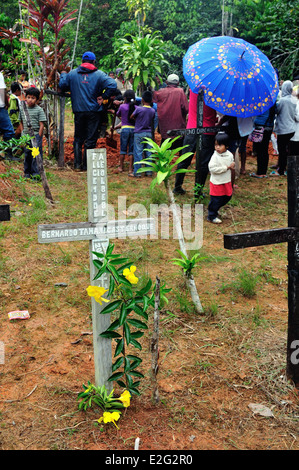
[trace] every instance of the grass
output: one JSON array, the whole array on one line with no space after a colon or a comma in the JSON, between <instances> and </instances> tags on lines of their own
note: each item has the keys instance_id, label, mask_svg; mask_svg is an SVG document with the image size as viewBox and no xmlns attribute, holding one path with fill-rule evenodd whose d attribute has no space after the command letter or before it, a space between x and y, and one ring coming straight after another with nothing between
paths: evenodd
<instances>
[{"instance_id":1,"label":"grass","mask_svg":"<svg viewBox=\"0 0 299 470\"><path fill-rule=\"evenodd\" d=\"M183 386L176 394L164 393L161 384L161 398L170 414L175 428L198 415L193 432L213 433L216 425L217 438L228 445L224 435L228 428L235 447L244 448L249 434L256 437L254 442L258 445L259 431L280 443L282 438L275 435L275 428L265 420L251 419L245 406L248 401L274 404L289 395L291 388L280 377L285 366L285 347L287 318L286 281L286 245L278 245L231 252L223 248L223 234L275 226L285 226L287 210L285 200L286 182L267 181L263 187L259 182L244 176L238 183L240 190L235 193L229 206L222 210L226 214L220 227L204 223L203 246L199 253L204 258L194 273L204 311L202 316L196 316L180 270L170 262L176 256L177 240L115 240L115 252L130 257L137 267L141 288L150 276L154 283L156 275L172 289L168 296L170 302L162 307L160 318L160 378L171 384ZM18 338L24 347L24 360L27 368L25 353L36 356L40 365L55 352L55 365L69 362L74 368L77 386L91 378L92 368L88 355L92 356L92 343L71 344L83 331L91 331L90 300L84 292L90 281L88 241L39 245L37 241L37 226L42 223L81 222L88 219L86 175L57 171L55 167L47 168L47 178L57 203L52 209L46 204L41 183L22 180L20 173L8 165L0 180L10 183L12 217L9 223L0 224L0 294L1 306L0 329L10 338L9 353L18 354ZM149 190L148 179L141 179L132 192L132 183L124 176L108 171L109 200L116 207L118 195L128 195L127 208L135 202L143 202L148 213L151 204L166 204L167 198L163 187L156 187L154 191ZM71 374L55 375L49 367L36 376L41 391L44 381L58 385L75 391L75 382L69 384ZM32 314L32 322L7 324L6 314L15 308L28 308ZM144 337L142 352L147 376L150 359L148 349L153 318L151 311L148 331ZM180 203L193 203L194 176L186 175L187 194L176 200ZM90 441L87 429L78 427L74 435L71 431L66 439ZM294 419L285 407L285 425L275 422L279 435ZM9 381L2 383L8 396L14 396L9 374L16 373L7 364ZM52 437L52 447L55 440L53 431L58 425L52 421L50 427L44 421L41 435L49 432ZM61 415L73 411L75 403L67 404L63 400ZM130 411L126 418L132 426L140 417ZM57 282L67 283L66 288L54 288ZM150 393L150 383L144 384L145 396ZM240 422L246 422L248 432L239 428ZM48 406L40 391L41 406ZM29 380L32 376L23 374L20 380ZM118 437L114 434L115 448L119 445ZM137 401L136 410L142 408L142 403ZM204 202L205 212L208 202L208 197ZM190 258L198 251L189 252ZM23 404L14 403L15 409Z\"/></svg>"}]
</instances>

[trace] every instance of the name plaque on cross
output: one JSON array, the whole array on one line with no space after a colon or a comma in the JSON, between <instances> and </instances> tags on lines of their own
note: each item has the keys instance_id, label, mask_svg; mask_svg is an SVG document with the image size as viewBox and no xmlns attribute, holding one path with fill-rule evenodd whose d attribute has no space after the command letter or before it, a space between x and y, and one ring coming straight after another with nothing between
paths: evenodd
<instances>
[{"instance_id":1,"label":"name plaque on cross","mask_svg":"<svg viewBox=\"0 0 299 470\"><path fill-rule=\"evenodd\" d=\"M154 235L156 231L155 218L108 220L108 194L106 149L92 149L87 151L87 175L88 197L88 222L74 223L44 224L38 226L38 243L50 243L89 240L90 268L90 285L99 286L109 289L109 278L106 274L94 281L97 271L92 261L97 258L94 252L105 254L110 238L122 238L149 235ZM103 305L98 303L92 298L92 314L95 376L95 386L105 385L108 391L112 391L112 383L107 381L112 373L112 354L111 339L103 338L99 335L110 326L110 314L100 315Z\"/></svg>"}]
</instances>

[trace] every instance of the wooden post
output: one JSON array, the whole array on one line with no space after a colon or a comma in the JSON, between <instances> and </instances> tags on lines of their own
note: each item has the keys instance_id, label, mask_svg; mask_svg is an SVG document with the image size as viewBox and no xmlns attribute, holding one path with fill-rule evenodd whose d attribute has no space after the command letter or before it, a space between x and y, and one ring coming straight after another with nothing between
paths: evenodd
<instances>
[{"instance_id":1,"label":"wooden post","mask_svg":"<svg viewBox=\"0 0 299 470\"><path fill-rule=\"evenodd\" d=\"M288 318L287 345L286 376L294 383L295 387L299 389L299 156L288 156L288 227L285 228L242 233L229 235L224 235L224 247L228 249L235 249L279 243L288 242L288 305L289 309Z\"/></svg>"},{"instance_id":2,"label":"wooden post","mask_svg":"<svg viewBox=\"0 0 299 470\"><path fill-rule=\"evenodd\" d=\"M156 405L159 401L159 392L157 382L157 376L159 365L158 367L159 349L159 325L160 303L160 280L157 276L156 279L155 298L154 319L153 330L153 334L150 347L151 351L151 364L153 385L153 389L152 398Z\"/></svg>"},{"instance_id":3,"label":"wooden post","mask_svg":"<svg viewBox=\"0 0 299 470\"><path fill-rule=\"evenodd\" d=\"M200 175L201 177L201 157L200 153L202 148L202 134L198 134L197 136L196 149L196 167L195 180L195 184L199 184L201 180ZM203 126L203 90L202 90L198 92L197 103L197 128L202 128ZM199 196L198 195L198 191L195 191L195 197Z\"/></svg>"},{"instance_id":4,"label":"wooden post","mask_svg":"<svg viewBox=\"0 0 299 470\"><path fill-rule=\"evenodd\" d=\"M5 221L9 221L10 219L10 206L7 204L3 205L0 205L0 222Z\"/></svg>"},{"instance_id":5,"label":"wooden post","mask_svg":"<svg viewBox=\"0 0 299 470\"><path fill-rule=\"evenodd\" d=\"M65 165L64 158L64 131L65 111L65 100L66 100L65 96L59 96L60 110L59 134L59 146L58 167L62 169Z\"/></svg>"},{"instance_id":6,"label":"wooden post","mask_svg":"<svg viewBox=\"0 0 299 470\"><path fill-rule=\"evenodd\" d=\"M297 240L288 242L288 327L287 348L287 375L295 384L298 389L299 387L299 304L299 241L297 237ZM290 156L288 160L288 226L299 229L299 156Z\"/></svg>"},{"instance_id":7,"label":"wooden post","mask_svg":"<svg viewBox=\"0 0 299 470\"><path fill-rule=\"evenodd\" d=\"M88 195L88 222L49 224L38 225L38 243L51 243L69 241L89 240L90 276L90 285L101 286L108 290L109 284L109 276L103 275L100 279L94 280L98 271L95 267L93 261L96 257L93 252L105 253L108 245L110 238L122 238L154 234L155 230L154 219L123 219L116 221L108 221L108 201L106 148L87 150L87 173ZM110 314L101 315L102 305L98 303L92 297L92 316L94 349L95 381L96 386L104 385L109 393L112 389L112 382L107 382L112 373L112 362L111 339L99 337L101 332L105 331L110 325Z\"/></svg>"}]
</instances>

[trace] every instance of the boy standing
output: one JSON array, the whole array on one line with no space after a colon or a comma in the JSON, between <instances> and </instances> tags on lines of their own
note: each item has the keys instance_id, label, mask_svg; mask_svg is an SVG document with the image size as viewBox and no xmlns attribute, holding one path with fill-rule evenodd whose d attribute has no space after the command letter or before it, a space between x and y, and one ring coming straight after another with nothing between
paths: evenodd
<instances>
[{"instance_id":1,"label":"boy standing","mask_svg":"<svg viewBox=\"0 0 299 470\"><path fill-rule=\"evenodd\" d=\"M140 167L141 169L141 164L139 164L143 157L143 152L145 152L146 159L150 156L150 152L146 152L147 144L143 142L145 138L153 138L152 130L153 122L155 115L155 111L152 106L152 91L145 91L142 96L142 106L138 106L135 110L131 116L131 118L135 119L134 142L134 172L129 174L129 176L136 177L141 177L137 172ZM147 172L145 176L151 176L151 171Z\"/></svg>"},{"instance_id":2,"label":"boy standing","mask_svg":"<svg viewBox=\"0 0 299 470\"><path fill-rule=\"evenodd\" d=\"M21 136L21 132L20 109L20 98L22 90L21 85L17 82L13 82L11 85L11 93L9 98L8 113L15 132L15 137L18 138Z\"/></svg>"},{"instance_id":3,"label":"boy standing","mask_svg":"<svg viewBox=\"0 0 299 470\"><path fill-rule=\"evenodd\" d=\"M40 92L36 87L31 87L25 90L25 99L32 128L34 132L36 138L40 153L41 157L43 156L42 151L42 145L44 125L46 121L46 117L44 112L42 108L36 104L39 99ZM24 176L27 178L33 178L39 175L36 159L32 155L31 149L25 149L24 170ZM23 135L29 134L27 123L23 107L21 105L22 136Z\"/></svg>"}]
</instances>

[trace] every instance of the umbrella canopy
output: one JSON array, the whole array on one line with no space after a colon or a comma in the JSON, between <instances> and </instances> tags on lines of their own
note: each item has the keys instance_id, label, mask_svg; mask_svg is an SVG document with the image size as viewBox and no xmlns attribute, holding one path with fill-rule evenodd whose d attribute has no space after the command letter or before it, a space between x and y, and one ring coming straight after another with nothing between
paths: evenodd
<instances>
[{"instance_id":1,"label":"umbrella canopy","mask_svg":"<svg viewBox=\"0 0 299 470\"><path fill-rule=\"evenodd\" d=\"M255 46L241 39L225 36L204 38L190 47L183 59L183 70L184 76L191 90L196 93L203 89L205 103L222 114L240 117L246 117L255 116L263 113L275 103L279 90L278 75L267 57Z\"/></svg>"}]
</instances>

